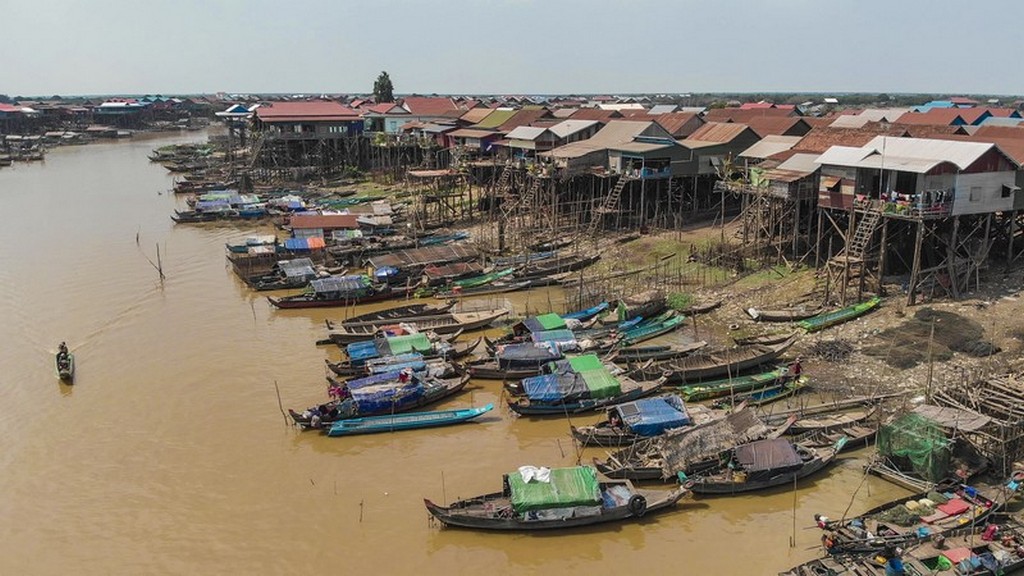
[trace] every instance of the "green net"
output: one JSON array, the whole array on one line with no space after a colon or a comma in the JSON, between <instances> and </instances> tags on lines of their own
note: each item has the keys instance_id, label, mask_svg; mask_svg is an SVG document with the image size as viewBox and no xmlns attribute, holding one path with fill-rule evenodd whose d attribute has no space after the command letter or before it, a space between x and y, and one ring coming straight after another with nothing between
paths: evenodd
<instances>
[{"instance_id":1,"label":"green net","mask_svg":"<svg viewBox=\"0 0 1024 576\"><path fill-rule=\"evenodd\" d=\"M879 429L877 446L880 453L898 464L907 463L913 473L930 482L937 482L948 476L951 457L951 442L937 423L917 414L909 413Z\"/></svg>"}]
</instances>

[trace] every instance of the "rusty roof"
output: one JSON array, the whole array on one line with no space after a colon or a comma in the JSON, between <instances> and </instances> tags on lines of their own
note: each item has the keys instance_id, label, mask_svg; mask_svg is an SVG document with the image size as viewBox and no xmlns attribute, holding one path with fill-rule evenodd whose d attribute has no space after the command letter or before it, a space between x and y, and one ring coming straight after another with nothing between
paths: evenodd
<instances>
[{"instance_id":1,"label":"rusty roof","mask_svg":"<svg viewBox=\"0 0 1024 576\"><path fill-rule=\"evenodd\" d=\"M761 138L771 135L801 136L810 131L810 126L801 117L762 117L758 118L752 118L747 121L747 125Z\"/></svg>"},{"instance_id":2,"label":"rusty roof","mask_svg":"<svg viewBox=\"0 0 1024 576\"><path fill-rule=\"evenodd\" d=\"M975 130L974 135L978 136L1007 138L1014 139L1024 139L1024 126L996 126L982 125Z\"/></svg>"},{"instance_id":3,"label":"rusty roof","mask_svg":"<svg viewBox=\"0 0 1024 576\"><path fill-rule=\"evenodd\" d=\"M746 124L735 123L709 122L699 128L688 137L687 140L693 140L718 143L727 143L732 141L749 128Z\"/></svg>"},{"instance_id":4,"label":"rusty roof","mask_svg":"<svg viewBox=\"0 0 1024 576\"><path fill-rule=\"evenodd\" d=\"M480 139L490 137L500 137L501 134L490 130L467 128L461 128L447 133L447 136L461 138L473 138Z\"/></svg>"},{"instance_id":5,"label":"rusty roof","mask_svg":"<svg viewBox=\"0 0 1024 576\"><path fill-rule=\"evenodd\" d=\"M916 138L942 138L954 134L966 134L964 126L944 125L918 125L913 124L904 126L908 136Z\"/></svg>"},{"instance_id":6,"label":"rusty roof","mask_svg":"<svg viewBox=\"0 0 1024 576\"><path fill-rule=\"evenodd\" d=\"M533 122L549 116L548 110L543 108L531 108L518 111L504 122L498 126L498 130L504 132L508 132L520 126L528 126Z\"/></svg>"},{"instance_id":7,"label":"rusty roof","mask_svg":"<svg viewBox=\"0 0 1024 576\"><path fill-rule=\"evenodd\" d=\"M859 128L860 129L848 128L819 127L813 129L804 136L799 143L792 148L797 151L823 153L833 146L840 146L859 147L865 145L875 137L885 132L879 129Z\"/></svg>"},{"instance_id":8,"label":"rusty roof","mask_svg":"<svg viewBox=\"0 0 1024 576\"><path fill-rule=\"evenodd\" d=\"M256 109L256 115L261 121L268 122L321 121L349 121L358 119L359 115L357 111L332 101L297 101L295 102L274 102L262 105Z\"/></svg>"},{"instance_id":9,"label":"rusty roof","mask_svg":"<svg viewBox=\"0 0 1024 576\"><path fill-rule=\"evenodd\" d=\"M953 125L958 119L962 122L970 123L960 113L965 111L957 108L932 108L925 112L908 112L895 119L893 123L902 124Z\"/></svg>"},{"instance_id":10,"label":"rusty roof","mask_svg":"<svg viewBox=\"0 0 1024 576\"><path fill-rule=\"evenodd\" d=\"M452 110L457 110L458 108L452 99L447 97L423 97L411 96L403 99L402 105L413 115L426 116L444 116Z\"/></svg>"},{"instance_id":11,"label":"rusty roof","mask_svg":"<svg viewBox=\"0 0 1024 576\"><path fill-rule=\"evenodd\" d=\"M621 112L614 110L606 110L594 108L581 108L569 116L570 119L577 120L595 120L604 123L623 117Z\"/></svg>"},{"instance_id":12,"label":"rusty roof","mask_svg":"<svg viewBox=\"0 0 1024 576\"><path fill-rule=\"evenodd\" d=\"M461 120L470 124L476 124L492 112L492 109L481 107L470 109L460 116L460 120Z\"/></svg>"}]
</instances>

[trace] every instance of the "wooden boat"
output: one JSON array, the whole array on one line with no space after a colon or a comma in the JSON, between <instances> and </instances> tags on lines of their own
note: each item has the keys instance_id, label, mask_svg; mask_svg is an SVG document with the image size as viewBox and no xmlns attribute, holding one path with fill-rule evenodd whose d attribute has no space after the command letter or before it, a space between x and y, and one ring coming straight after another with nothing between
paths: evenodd
<instances>
[{"instance_id":1,"label":"wooden boat","mask_svg":"<svg viewBox=\"0 0 1024 576\"><path fill-rule=\"evenodd\" d=\"M863 302L831 312L817 315L800 321L797 325L809 332L815 332L859 317L869 312L877 307L881 302L881 298L875 296Z\"/></svg>"},{"instance_id":2,"label":"wooden boat","mask_svg":"<svg viewBox=\"0 0 1024 576\"><path fill-rule=\"evenodd\" d=\"M720 411L714 411L699 405L685 406L681 398L675 395L664 395L613 406L607 409L606 417L592 425L576 427L570 425L571 435L582 446L594 446L620 448L631 445L640 440L656 436L668 430L696 425L722 415Z\"/></svg>"},{"instance_id":3,"label":"wooden boat","mask_svg":"<svg viewBox=\"0 0 1024 576\"><path fill-rule=\"evenodd\" d=\"M889 547L904 547L967 526L984 526L989 515L1002 509L1010 498L1014 497L1021 481L1015 480L1002 485L967 485L954 481L941 483L933 488L873 508L857 517L834 521L820 515L815 516L817 526L826 531L829 538L828 552L832 554L868 554L877 553ZM1020 477L1024 481L1024 473L1017 472Z\"/></svg>"},{"instance_id":4,"label":"wooden boat","mask_svg":"<svg viewBox=\"0 0 1024 576\"><path fill-rule=\"evenodd\" d=\"M695 355L671 361L656 363L652 370L668 372L669 382L694 382L730 374L740 374L745 371L776 360L780 356L796 341L796 336L786 341L775 345L754 345L705 354Z\"/></svg>"},{"instance_id":5,"label":"wooden boat","mask_svg":"<svg viewBox=\"0 0 1024 576\"><path fill-rule=\"evenodd\" d=\"M757 344L766 345L772 345L781 343L799 334L795 331L789 331L787 332L772 333L743 337L734 337L733 340L738 346L745 346Z\"/></svg>"},{"instance_id":6,"label":"wooden boat","mask_svg":"<svg viewBox=\"0 0 1024 576\"><path fill-rule=\"evenodd\" d=\"M678 311L681 314L685 316L690 316L708 313L715 310L721 306L724 300L716 300L714 301L698 304L693 304L685 308Z\"/></svg>"},{"instance_id":7,"label":"wooden boat","mask_svg":"<svg viewBox=\"0 0 1024 576\"><path fill-rule=\"evenodd\" d=\"M534 401L527 398L509 398L508 403L510 409L522 416L533 416L561 415L600 410L610 405L632 401L657 392L664 383L664 378L651 381L636 381L620 376L619 380L623 387L623 392L610 398L592 399L581 399L573 401L549 403Z\"/></svg>"},{"instance_id":8,"label":"wooden boat","mask_svg":"<svg viewBox=\"0 0 1024 576\"><path fill-rule=\"evenodd\" d=\"M334 422L325 434L332 437L386 432L452 425L465 422L478 417L492 410L494 406L490 403L483 407L439 411L413 412L380 416L354 418Z\"/></svg>"},{"instance_id":9,"label":"wooden boat","mask_svg":"<svg viewBox=\"0 0 1024 576\"><path fill-rule=\"evenodd\" d=\"M463 298L471 296L477 296L511 292L527 289L531 286L531 281L519 281L514 279L507 281L497 281L477 287L465 289L456 289L434 293L433 297L437 299L444 299Z\"/></svg>"},{"instance_id":10,"label":"wooden boat","mask_svg":"<svg viewBox=\"0 0 1024 576\"><path fill-rule=\"evenodd\" d=\"M745 311L756 321L775 322L792 322L801 320L815 316L820 314L824 311L824 307L810 308L806 306L798 306L796 307L781 309L765 309L749 308Z\"/></svg>"},{"instance_id":11,"label":"wooden boat","mask_svg":"<svg viewBox=\"0 0 1024 576\"><path fill-rule=\"evenodd\" d=\"M821 448L834 445L841 438L846 438L846 442L839 451L867 446L874 438L877 432L876 428L857 425L851 425L840 427L807 431L792 437L793 442L812 448Z\"/></svg>"},{"instance_id":12,"label":"wooden boat","mask_svg":"<svg viewBox=\"0 0 1024 576\"><path fill-rule=\"evenodd\" d=\"M615 349L613 361L618 362L626 362L630 363L643 362L650 360L659 361L680 358L693 353L707 346L707 342L701 341L684 345L667 345L633 346Z\"/></svg>"},{"instance_id":13,"label":"wooden boat","mask_svg":"<svg viewBox=\"0 0 1024 576\"><path fill-rule=\"evenodd\" d=\"M68 351L61 351L56 354L55 359L55 369L59 379L69 384L73 383L75 368L74 354Z\"/></svg>"},{"instance_id":14,"label":"wooden boat","mask_svg":"<svg viewBox=\"0 0 1024 576\"><path fill-rule=\"evenodd\" d=\"M234 253L248 253L250 248L257 247L272 247L278 244L278 238L274 235L257 235L248 237L243 241L236 244L227 243L225 246L228 251Z\"/></svg>"},{"instance_id":15,"label":"wooden boat","mask_svg":"<svg viewBox=\"0 0 1024 576\"><path fill-rule=\"evenodd\" d=\"M508 309L497 309L476 312L456 313L448 313L434 316L410 317L398 323L392 320L388 321L373 321L348 324L344 324L330 332L329 339L336 344L345 344L371 338L379 332L390 332L389 328L396 328L401 331L433 332L437 334L446 334L457 331L466 331L477 330L485 327L508 313Z\"/></svg>"},{"instance_id":16,"label":"wooden boat","mask_svg":"<svg viewBox=\"0 0 1024 576\"><path fill-rule=\"evenodd\" d=\"M433 360L441 359L449 361L458 360L470 355L481 343L482 337L475 340L462 342L440 342L426 351L419 354L421 360L429 364ZM334 363L325 359L326 366L335 374L341 376L358 376L375 372L374 367L380 365L388 365L389 357L393 358L393 354L387 356L353 360L352 358ZM411 358L401 358L391 362L391 365L401 365L402 368L407 367L404 363L418 360Z\"/></svg>"},{"instance_id":17,"label":"wooden boat","mask_svg":"<svg viewBox=\"0 0 1024 576\"><path fill-rule=\"evenodd\" d=\"M746 402L750 406L762 406L794 395L804 388L808 382L805 376L798 378L774 382L763 388L748 391L744 393L734 395L728 398L722 397L714 402L713 406L717 408L726 408L732 403Z\"/></svg>"},{"instance_id":18,"label":"wooden boat","mask_svg":"<svg viewBox=\"0 0 1024 576\"><path fill-rule=\"evenodd\" d=\"M536 286L550 285L559 283L559 280L554 276L567 273L578 271L591 265L601 258L600 253L586 256L559 257L525 264L516 271L516 278L523 280L530 280Z\"/></svg>"},{"instance_id":19,"label":"wooden boat","mask_svg":"<svg viewBox=\"0 0 1024 576\"><path fill-rule=\"evenodd\" d=\"M817 449L795 444L785 439L762 440L738 446L730 452L728 463L713 471L704 473L692 479L692 492L702 494L731 494L765 489L782 485L792 486L795 482L822 470L834 461L845 440L841 438L834 447Z\"/></svg>"},{"instance_id":20,"label":"wooden boat","mask_svg":"<svg viewBox=\"0 0 1024 576\"><path fill-rule=\"evenodd\" d=\"M454 301L442 304L435 304L421 303L405 305L366 313L344 319L339 324L329 320L325 321L328 329L333 329L336 324L343 325L356 325L367 322L378 322L382 321L399 322L411 317L432 316L446 313L455 305Z\"/></svg>"},{"instance_id":21,"label":"wooden boat","mask_svg":"<svg viewBox=\"0 0 1024 576\"><path fill-rule=\"evenodd\" d=\"M376 285L371 283L368 277L362 276L346 276L316 279L310 282L311 292L279 298L267 297L270 304L278 308L285 309L350 306L389 299L399 294L386 285Z\"/></svg>"},{"instance_id":22,"label":"wooden boat","mask_svg":"<svg viewBox=\"0 0 1024 576\"><path fill-rule=\"evenodd\" d=\"M335 422L351 418L396 414L411 411L455 395L464 389L469 380L468 373L451 378L445 379L414 375L410 382L405 384L392 380L375 385L372 392L384 396L384 400L365 404L358 402L359 394L358 390L353 390L353 396L356 400L354 410L350 399L343 402L331 401L308 409L302 413L290 409L289 413L294 422L303 429L321 429ZM366 410L359 407L364 405L372 406ZM350 381L346 384L352 387L356 381Z\"/></svg>"},{"instance_id":23,"label":"wooden boat","mask_svg":"<svg viewBox=\"0 0 1024 576\"><path fill-rule=\"evenodd\" d=\"M850 410L834 410L813 414L801 414L790 430L795 434L825 430L836 429L850 426L859 425L878 416L880 409L876 403L868 406L859 406Z\"/></svg>"},{"instance_id":24,"label":"wooden boat","mask_svg":"<svg viewBox=\"0 0 1024 576\"><path fill-rule=\"evenodd\" d=\"M682 326L684 317L673 312L650 322L644 323L621 333L621 338L617 343L621 346L630 346L668 333L674 331Z\"/></svg>"},{"instance_id":25,"label":"wooden boat","mask_svg":"<svg viewBox=\"0 0 1024 576\"><path fill-rule=\"evenodd\" d=\"M606 461L593 460L596 468L609 478L626 478L636 480L664 480L677 477L678 471L690 476L719 466L722 455L738 445L758 440L778 438L784 434L795 417L778 427L770 428L758 417L754 410L740 404L732 413L716 417L707 422L695 426L671 430L657 437L640 441L631 446L609 454Z\"/></svg>"},{"instance_id":26,"label":"wooden boat","mask_svg":"<svg viewBox=\"0 0 1024 576\"><path fill-rule=\"evenodd\" d=\"M894 553L899 559L905 574L923 575L940 574L956 574L974 576L989 576L1018 573L1024 570L1024 557L1018 552L1024 544L1024 528L1018 519L1012 516L1003 516L988 523L950 530L940 538L931 538L912 545L898 554L894 546L890 551L880 550L876 554L860 555L840 554L810 561L783 572L778 576L885 576L892 573L885 568ZM828 541L826 536L823 543Z\"/></svg>"},{"instance_id":27,"label":"wooden boat","mask_svg":"<svg viewBox=\"0 0 1024 576\"><path fill-rule=\"evenodd\" d=\"M557 251L551 250L550 251L536 252L508 257L493 257L490 259L492 264L498 267L521 266L529 263L553 258L558 254Z\"/></svg>"},{"instance_id":28,"label":"wooden boat","mask_svg":"<svg viewBox=\"0 0 1024 576\"><path fill-rule=\"evenodd\" d=\"M448 506L440 506L427 499L423 501L430 514L444 525L486 530L526 531L552 529L565 529L610 522L620 522L641 519L645 514L670 507L688 493L684 486L670 491L637 489L628 481L599 481L595 470L587 465L571 468L551 469L549 482L524 479L523 472L517 471L503 476L503 491L457 501Z\"/></svg>"},{"instance_id":29,"label":"wooden boat","mask_svg":"<svg viewBox=\"0 0 1024 576\"><path fill-rule=\"evenodd\" d=\"M676 388L683 399L689 402L708 400L761 388L786 380L791 377L786 366L778 366L770 371L744 376L708 381L697 384L686 385Z\"/></svg>"},{"instance_id":30,"label":"wooden boat","mask_svg":"<svg viewBox=\"0 0 1024 576\"><path fill-rule=\"evenodd\" d=\"M277 261L268 273L246 278L245 280L249 287L257 291L265 291L287 289L303 288L319 277L316 266L310 258L303 257L294 259Z\"/></svg>"},{"instance_id":31,"label":"wooden boat","mask_svg":"<svg viewBox=\"0 0 1024 576\"><path fill-rule=\"evenodd\" d=\"M609 305L609 302L602 302L594 306L582 310L561 314L561 317L566 320L576 320L580 322L587 322L608 309Z\"/></svg>"}]
</instances>

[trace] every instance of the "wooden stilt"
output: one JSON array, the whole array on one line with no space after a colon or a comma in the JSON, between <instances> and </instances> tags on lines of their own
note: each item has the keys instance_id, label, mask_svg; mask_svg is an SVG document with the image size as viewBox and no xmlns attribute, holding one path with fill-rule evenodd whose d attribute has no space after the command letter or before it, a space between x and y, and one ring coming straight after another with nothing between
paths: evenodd
<instances>
[{"instance_id":1,"label":"wooden stilt","mask_svg":"<svg viewBox=\"0 0 1024 576\"><path fill-rule=\"evenodd\" d=\"M883 279L885 272L885 267L887 262L888 236L888 225L889 219L883 216L880 246L879 253L878 276L878 292L879 296L885 296L885 291Z\"/></svg>"},{"instance_id":2,"label":"wooden stilt","mask_svg":"<svg viewBox=\"0 0 1024 576\"><path fill-rule=\"evenodd\" d=\"M918 220L917 225L917 230L915 239L914 254L910 280L908 286L907 306L913 306L916 302L916 296L918 277L920 273L922 244L924 231L924 224L923 220Z\"/></svg>"}]
</instances>

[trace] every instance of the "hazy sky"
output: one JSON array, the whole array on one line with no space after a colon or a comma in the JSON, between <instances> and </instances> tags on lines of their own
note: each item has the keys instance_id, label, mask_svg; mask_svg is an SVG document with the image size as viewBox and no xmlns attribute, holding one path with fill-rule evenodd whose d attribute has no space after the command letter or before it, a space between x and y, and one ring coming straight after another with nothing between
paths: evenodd
<instances>
[{"instance_id":1,"label":"hazy sky","mask_svg":"<svg viewBox=\"0 0 1024 576\"><path fill-rule=\"evenodd\" d=\"M379 71L388 70L398 93L509 93L513 94L742 91L1024 93L1024 34L1019 33L1023 4L1017 1L877 0L369 0L135 0L0 0L0 93L11 95L250 92L331 93L369 92Z\"/></svg>"}]
</instances>

